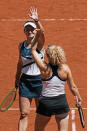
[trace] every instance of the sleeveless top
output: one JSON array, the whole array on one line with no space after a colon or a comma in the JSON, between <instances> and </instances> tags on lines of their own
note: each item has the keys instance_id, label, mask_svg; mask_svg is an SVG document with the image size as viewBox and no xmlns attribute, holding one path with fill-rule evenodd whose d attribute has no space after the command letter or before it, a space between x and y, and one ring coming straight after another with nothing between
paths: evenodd
<instances>
[{"instance_id":1,"label":"sleeveless top","mask_svg":"<svg viewBox=\"0 0 87 131\"><path fill-rule=\"evenodd\" d=\"M42 96L49 97L58 96L62 94L65 94L65 84L66 80L62 80L59 76L57 72L58 72L57 69L58 71L58 66L54 66L50 64L50 65L52 69L52 76L50 78L46 79L42 79L43 87L42 92Z\"/></svg>"},{"instance_id":2,"label":"sleeveless top","mask_svg":"<svg viewBox=\"0 0 87 131\"><path fill-rule=\"evenodd\" d=\"M22 61L23 62L22 73L26 74L27 75L35 75L33 76L40 75L41 74L39 69L32 56L30 50L30 48L26 48L27 43L25 40L22 44L21 42L20 50ZM41 58L42 60L44 58L44 54L42 53L37 49L36 51L37 51Z\"/></svg>"}]
</instances>

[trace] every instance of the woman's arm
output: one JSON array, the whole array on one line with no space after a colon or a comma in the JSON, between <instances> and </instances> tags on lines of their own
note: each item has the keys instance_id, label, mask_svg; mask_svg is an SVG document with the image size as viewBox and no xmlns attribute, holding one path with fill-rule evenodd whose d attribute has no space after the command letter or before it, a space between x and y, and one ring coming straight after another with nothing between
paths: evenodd
<instances>
[{"instance_id":1,"label":"woman's arm","mask_svg":"<svg viewBox=\"0 0 87 131\"><path fill-rule=\"evenodd\" d=\"M40 19L38 17L37 9L35 8L30 8L30 13L32 13L28 15L33 19L37 26L37 29L40 29L40 36L39 36L37 48L40 50L42 49L45 41L44 33L44 29L41 23L40 24Z\"/></svg>"},{"instance_id":2,"label":"woman's arm","mask_svg":"<svg viewBox=\"0 0 87 131\"><path fill-rule=\"evenodd\" d=\"M31 52L34 59L36 63L42 72L43 71L47 71L47 66L43 60L41 58L37 52L37 51L32 49Z\"/></svg>"},{"instance_id":3,"label":"woman's arm","mask_svg":"<svg viewBox=\"0 0 87 131\"><path fill-rule=\"evenodd\" d=\"M44 33L44 32L42 28L42 24L41 26L40 19L37 23L37 27L41 27L39 28L41 31L40 36L38 40L38 44L37 48L40 50L43 48L45 40Z\"/></svg>"},{"instance_id":4,"label":"woman's arm","mask_svg":"<svg viewBox=\"0 0 87 131\"><path fill-rule=\"evenodd\" d=\"M20 46L19 49L19 57L17 65L17 69L15 77L15 87L19 87L19 82L21 74L22 67L23 65L20 53Z\"/></svg>"},{"instance_id":5,"label":"woman's arm","mask_svg":"<svg viewBox=\"0 0 87 131\"><path fill-rule=\"evenodd\" d=\"M74 82L71 71L69 67L67 67L68 72L67 76L67 80L69 87L71 91L74 96L77 96L78 100L78 104L81 104L82 103L82 99L80 95L77 87Z\"/></svg>"},{"instance_id":6,"label":"woman's arm","mask_svg":"<svg viewBox=\"0 0 87 131\"><path fill-rule=\"evenodd\" d=\"M41 30L37 30L37 32L34 39L32 43L31 50L32 55L36 63L40 69L42 71L46 71L47 70L47 66L45 62L43 61L39 55L36 50L37 48L37 44L38 46L37 42L39 37L40 31Z\"/></svg>"}]
</instances>

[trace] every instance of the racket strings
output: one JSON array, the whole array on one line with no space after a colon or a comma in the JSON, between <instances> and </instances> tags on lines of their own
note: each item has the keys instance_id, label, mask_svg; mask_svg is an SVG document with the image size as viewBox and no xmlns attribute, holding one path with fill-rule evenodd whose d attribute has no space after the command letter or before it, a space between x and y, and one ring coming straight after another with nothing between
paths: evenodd
<instances>
[{"instance_id":1,"label":"racket strings","mask_svg":"<svg viewBox=\"0 0 87 131\"><path fill-rule=\"evenodd\" d=\"M11 93L5 100L2 104L0 108L0 110L3 110L7 108L12 102L15 98L15 91Z\"/></svg>"}]
</instances>

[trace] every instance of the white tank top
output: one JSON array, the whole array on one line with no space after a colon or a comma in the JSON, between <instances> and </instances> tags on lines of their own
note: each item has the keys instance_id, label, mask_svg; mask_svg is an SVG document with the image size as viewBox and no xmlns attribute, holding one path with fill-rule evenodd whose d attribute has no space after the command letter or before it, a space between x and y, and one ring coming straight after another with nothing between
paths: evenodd
<instances>
[{"instance_id":1,"label":"white tank top","mask_svg":"<svg viewBox=\"0 0 87 131\"><path fill-rule=\"evenodd\" d=\"M42 92L42 96L50 97L54 96L58 96L62 94L65 94L65 85L66 81L61 79L58 74L57 72L58 68L57 66L52 66L52 69L53 73L51 77L47 79L42 80L43 86Z\"/></svg>"},{"instance_id":2,"label":"white tank top","mask_svg":"<svg viewBox=\"0 0 87 131\"><path fill-rule=\"evenodd\" d=\"M26 42L25 40L21 45L20 50L22 60L23 64L22 72L25 74L30 75L35 75L33 76L38 75L40 75L41 74L39 69L32 56L30 52L30 48L27 48L25 47L27 43ZM41 57L42 60L44 56L44 55L45 54L41 53L37 48L37 51Z\"/></svg>"}]
</instances>

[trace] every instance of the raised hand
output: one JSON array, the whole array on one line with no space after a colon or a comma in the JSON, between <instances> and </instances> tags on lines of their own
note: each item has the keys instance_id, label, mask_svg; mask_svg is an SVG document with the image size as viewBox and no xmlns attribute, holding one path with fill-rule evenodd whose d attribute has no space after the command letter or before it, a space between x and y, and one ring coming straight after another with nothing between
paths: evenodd
<instances>
[{"instance_id":1,"label":"raised hand","mask_svg":"<svg viewBox=\"0 0 87 131\"><path fill-rule=\"evenodd\" d=\"M30 13L28 14L30 18L31 18L36 21L37 19L38 21L38 17L37 8L32 8L31 6L30 11Z\"/></svg>"}]
</instances>

